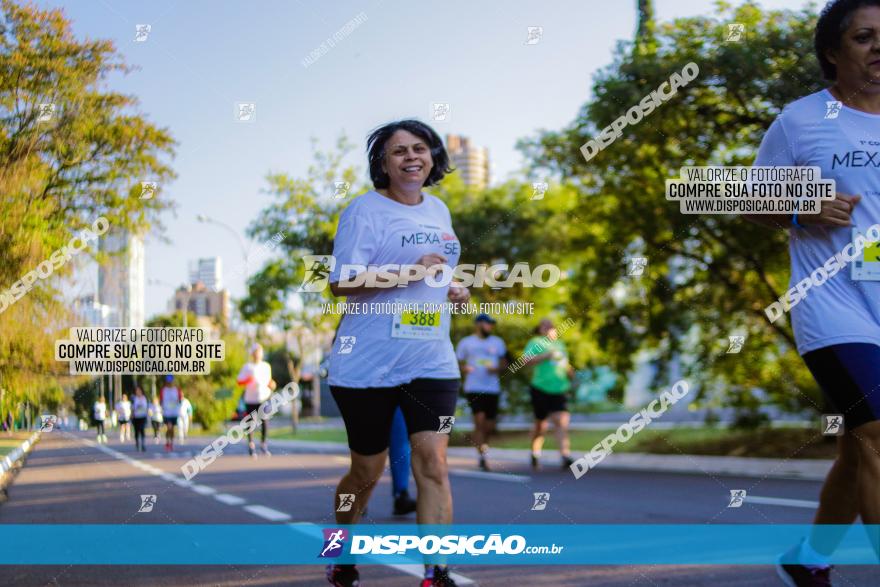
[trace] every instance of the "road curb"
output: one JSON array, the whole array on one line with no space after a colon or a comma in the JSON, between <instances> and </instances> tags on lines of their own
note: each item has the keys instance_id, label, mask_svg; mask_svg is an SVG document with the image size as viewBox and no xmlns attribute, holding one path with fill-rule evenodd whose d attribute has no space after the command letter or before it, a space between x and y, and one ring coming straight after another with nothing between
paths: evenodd
<instances>
[{"instance_id":1,"label":"road curb","mask_svg":"<svg viewBox=\"0 0 880 587\"><path fill-rule=\"evenodd\" d=\"M23 441L21 445L0 459L0 504L7 499L7 488L11 483L16 471L21 467L26 457L38 441L42 432L38 430L32 434L29 438Z\"/></svg>"}]
</instances>

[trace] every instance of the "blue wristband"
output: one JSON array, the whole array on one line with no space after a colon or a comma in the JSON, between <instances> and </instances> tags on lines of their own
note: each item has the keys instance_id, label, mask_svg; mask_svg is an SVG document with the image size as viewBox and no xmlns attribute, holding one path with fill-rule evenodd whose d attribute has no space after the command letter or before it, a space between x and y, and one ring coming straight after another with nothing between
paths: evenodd
<instances>
[{"instance_id":1,"label":"blue wristband","mask_svg":"<svg viewBox=\"0 0 880 587\"><path fill-rule=\"evenodd\" d=\"M805 228L798 221L798 214L799 213L795 212L792 217L792 225L798 228Z\"/></svg>"}]
</instances>

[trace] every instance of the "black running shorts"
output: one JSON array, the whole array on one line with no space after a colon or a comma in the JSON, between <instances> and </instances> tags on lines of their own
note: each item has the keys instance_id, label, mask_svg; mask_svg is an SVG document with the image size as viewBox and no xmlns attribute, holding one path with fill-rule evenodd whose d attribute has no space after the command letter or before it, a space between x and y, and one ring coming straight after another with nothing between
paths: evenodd
<instances>
[{"instance_id":1,"label":"black running shorts","mask_svg":"<svg viewBox=\"0 0 880 587\"><path fill-rule=\"evenodd\" d=\"M497 418L499 403L499 393L476 392L469 392L465 394L473 414L484 413L486 418L492 420Z\"/></svg>"},{"instance_id":2,"label":"black running shorts","mask_svg":"<svg viewBox=\"0 0 880 587\"><path fill-rule=\"evenodd\" d=\"M547 393L530 385L530 393L534 416L538 420L545 420L551 413L567 411L567 398L566 393Z\"/></svg>"},{"instance_id":3,"label":"black running shorts","mask_svg":"<svg viewBox=\"0 0 880 587\"><path fill-rule=\"evenodd\" d=\"M861 425L880 419L880 346L868 343L846 343L822 348L804 354L803 359L834 410L844 416L844 428L851 430Z\"/></svg>"},{"instance_id":4,"label":"black running shorts","mask_svg":"<svg viewBox=\"0 0 880 587\"><path fill-rule=\"evenodd\" d=\"M346 428L349 446L352 451L362 455L379 454L388 448L392 421L396 408L400 405L409 435L425 431L438 432L444 417L454 416L460 379L436 379L420 378L396 387L380 388L354 388L330 386L331 392L341 412Z\"/></svg>"}]
</instances>

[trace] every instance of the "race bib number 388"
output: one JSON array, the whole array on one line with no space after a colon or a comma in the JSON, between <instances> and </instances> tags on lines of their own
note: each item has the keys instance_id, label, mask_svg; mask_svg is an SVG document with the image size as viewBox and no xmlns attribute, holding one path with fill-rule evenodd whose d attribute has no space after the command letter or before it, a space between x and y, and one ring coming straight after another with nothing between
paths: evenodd
<instances>
[{"instance_id":1,"label":"race bib number 388","mask_svg":"<svg viewBox=\"0 0 880 587\"><path fill-rule=\"evenodd\" d=\"M442 323L442 313L439 311L432 312L404 311L395 314L393 319L391 336L395 338L402 338L424 340L434 340L442 338L443 334Z\"/></svg>"}]
</instances>

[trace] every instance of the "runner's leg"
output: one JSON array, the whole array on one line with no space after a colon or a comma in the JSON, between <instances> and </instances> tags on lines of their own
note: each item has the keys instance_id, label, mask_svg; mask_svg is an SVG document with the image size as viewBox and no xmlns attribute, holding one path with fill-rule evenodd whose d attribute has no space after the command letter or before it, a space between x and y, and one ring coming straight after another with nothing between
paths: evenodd
<instances>
[{"instance_id":1,"label":"runner's leg","mask_svg":"<svg viewBox=\"0 0 880 587\"><path fill-rule=\"evenodd\" d=\"M353 524L358 522L362 511L365 507L376 484L381 477L384 469L388 452L387 449L380 453L372 455L361 455L351 450L351 464L349 470L337 485L334 506L336 521L341 524ZM351 494L355 495L353 507L348 511L338 511L340 502L339 496L344 494Z\"/></svg>"},{"instance_id":2,"label":"runner's leg","mask_svg":"<svg viewBox=\"0 0 880 587\"><path fill-rule=\"evenodd\" d=\"M566 411L551 413L550 418L554 425L554 431L560 452L563 458L570 456L570 443L568 429L570 418L570 413Z\"/></svg>"},{"instance_id":3,"label":"runner's leg","mask_svg":"<svg viewBox=\"0 0 880 587\"><path fill-rule=\"evenodd\" d=\"M487 446L486 445L487 437L485 434L486 421L485 412L479 411L473 413L474 428L473 441L478 453L481 458L484 456Z\"/></svg>"},{"instance_id":4,"label":"runner's leg","mask_svg":"<svg viewBox=\"0 0 880 587\"><path fill-rule=\"evenodd\" d=\"M452 522L452 496L448 477L447 452L450 434L438 432L441 422L446 418L454 415L460 383L459 379L417 379L399 388L401 408L409 431L412 450L412 468L418 491L417 504L417 521L421 524L447 524Z\"/></svg>"},{"instance_id":5,"label":"runner's leg","mask_svg":"<svg viewBox=\"0 0 880 587\"><path fill-rule=\"evenodd\" d=\"M538 420L536 419L533 426L531 444L531 451L533 456L540 456L544 442L544 436L547 430L548 424L546 419Z\"/></svg>"},{"instance_id":6,"label":"runner's leg","mask_svg":"<svg viewBox=\"0 0 880 587\"><path fill-rule=\"evenodd\" d=\"M422 431L411 435L413 473L418 490L417 507L417 523L422 524L450 524L452 520L452 499L446 457L449 438L449 434L439 434L434 431Z\"/></svg>"},{"instance_id":7,"label":"runner's leg","mask_svg":"<svg viewBox=\"0 0 880 587\"><path fill-rule=\"evenodd\" d=\"M814 520L815 525L846 525L854 523L859 513L858 479L859 467L859 452L858 441L851 430L837 438L838 455L823 485L820 496L820 502ZM809 539L810 548L823 555L829 556L834 552L847 532L846 526L839 526L830 531L829 527L820 530L815 527Z\"/></svg>"},{"instance_id":8,"label":"runner's leg","mask_svg":"<svg viewBox=\"0 0 880 587\"><path fill-rule=\"evenodd\" d=\"M334 498L334 509L337 522L348 524L357 522L365 509L373 489L383 473L387 457L393 417L399 401L397 388L372 388L362 389L331 386L330 389L344 421L351 455L351 462L349 470L339 483ZM354 495L354 503L349 511L338 511L344 493Z\"/></svg>"}]
</instances>

